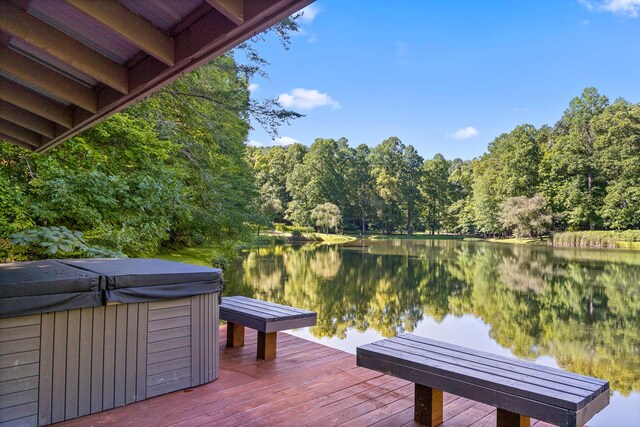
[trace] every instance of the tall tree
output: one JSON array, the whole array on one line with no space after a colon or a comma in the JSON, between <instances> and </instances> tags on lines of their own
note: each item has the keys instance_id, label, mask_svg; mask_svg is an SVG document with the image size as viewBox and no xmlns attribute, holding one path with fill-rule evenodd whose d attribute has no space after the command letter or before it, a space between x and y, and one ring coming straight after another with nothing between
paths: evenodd
<instances>
[{"instance_id":1,"label":"tall tree","mask_svg":"<svg viewBox=\"0 0 640 427\"><path fill-rule=\"evenodd\" d=\"M597 117L592 122L592 129L595 134L595 149L598 153L598 166L604 176L607 183L605 195L599 213L608 227L616 229L640 228L640 104L631 104L621 98L609 106Z\"/></svg>"},{"instance_id":2,"label":"tall tree","mask_svg":"<svg viewBox=\"0 0 640 427\"><path fill-rule=\"evenodd\" d=\"M451 230L461 233L475 233L475 227L473 205L472 189L473 181L473 161L465 161L458 158L453 160L449 172L448 180L450 185L450 203L445 228Z\"/></svg>"},{"instance_id":3,"label":"tall tree","mask_svg":"<svg viewBox=\"0 0 640 427\"><path fill-rule=\"evenodd\" d=\"M403 154L405 147L398 137L391 137L372 149L370 157L377 195L379 199L377 203L377 209L378 225L381 230L388 234L399 228L403 224L404 216L404 211L402 205L403 199L402 184L400 180L404 163Z\"/></svg>"},{"instance_id":4,"label":"tall tree","mask_svg":"<svg viewBox=\"0 0 640 427\"><path fill-rule=\"evenodd\" d=\"M419 184L421 179L423 158L417 152L413 146L409 145L404 148L402 154L403 166L402 164L400 179L400 186L402 194L402 203L405 211L406 219L406 229L408 235L413 234L414 228L418 220L419 213L421 202L421 193L419 188Z\"/></svg>"},{"instance_id":5,"label":"tall tree","mask_svg":"<svg viewBox=\"0 0 640 427\"><path fill-rule=\"evenodd\" d=\"M287 188L291 195L294 203L290 203L287 212L287 218L299 224L301 220L307 223L311 219L307 216L316 206L327 202L332 203L343 210L346 204L345 189L345 162L350 150L347 144L347 140L343 138L339 140L317 138L311 146L307 154L305 154L303 163L296 166L287 180Z\"/></svg>"},{"instance_id":6,"label":"tall tree","mask_svg":"<svg viewBox=\"0 0 640 427\"><path fill-rule=\"evenodd\" d=\"M602 223L598 212L605 190L605 182L598 168L596 144L596 136L592 127L593 120L602 113L609 103L608 97L599 94L594 87L585 88L581 96L573 99L561 119L555 126L550 145L543 167L545 178L553 183L551 187L555 193L545 195L553 200L554 210L563 213L570 228L579 229L586 227L592 230Z\"/></svg>"},{"instance_id":7,"label":"tall tree","mask_svg":"<svg viewBox=\"0 0 640 427\"><path fill-rule=\"evenodd\" d=\"M426 228L433 234L446 226L445 222L448 215L448 209L451 202L452 192L450 188L449 177L449 171L451 164L440 154L436 154L433 158L424 162L422 166L422 177L420 184L422 194L424 202L423 206L422 217Z\"/></svg>"},{"instance_id":8,"label":"tall tree","mask_svg":"<svg viewBox=\"0 0 640 427\"><path fill-rule=\"evenodd\" d=\"M375 217L375 209L374 211L375 200L374 181L371 169L370 158L370 148L364 144L360 144L353 152L353 156L351 166L347 172L346 185L349 203L354 208L355 218L358 224L359 230L363 233L366 231L369 224Z\"/></svg>"}]
</instances>

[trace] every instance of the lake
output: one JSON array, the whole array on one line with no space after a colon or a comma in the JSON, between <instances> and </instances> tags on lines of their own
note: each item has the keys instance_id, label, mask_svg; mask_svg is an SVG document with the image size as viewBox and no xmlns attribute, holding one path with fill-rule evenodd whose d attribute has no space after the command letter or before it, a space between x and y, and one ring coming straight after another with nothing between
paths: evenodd
<instances>
[{"instance_id":1,"label":"lake","mask_svg":"<svg viewBox=\"0 0 640 427\"><path fill-rule=\"evenodd\" d=\"M360 240L340 245L294 245L272 246L250 250L239 265L225 273L225 295L243 295L317 311L318 326L292 332L298 336L353 353L357 346L405 332L564 369L609 380L613 391L610 405L590 421L589 426L638 426L640 418L640 251L558 248L449 240L399 240Z\"/></svg>"}]
</instances>

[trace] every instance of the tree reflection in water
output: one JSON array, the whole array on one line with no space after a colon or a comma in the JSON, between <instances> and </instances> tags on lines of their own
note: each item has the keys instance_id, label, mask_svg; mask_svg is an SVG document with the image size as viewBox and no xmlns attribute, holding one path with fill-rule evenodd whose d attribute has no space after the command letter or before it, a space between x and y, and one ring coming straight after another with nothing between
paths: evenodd
<instances>
[{"instance_id":1,"label":"tree reflection in water","mask_svg":"<svg viewBox=\"0 0 640 427\"><path fill-rule=\"evenodd\" d=\"M550 355L565 369L610 380L612 388L626 395L640 389L640 252L566 249L439 240L396 240L392 241L357 241L347 245L334 246L328 245L277 246L252 250L237 268L225 274L227 295L244 295L317 311L319 324L310 331L316 337L345 337L348 329L363 331L371 328L387 337L403 332L411 332L423 318L429 317L439 322L446 316L472 314L490 326L492 339L519 357L529 359Z\"/></svg>"}]
</instances>

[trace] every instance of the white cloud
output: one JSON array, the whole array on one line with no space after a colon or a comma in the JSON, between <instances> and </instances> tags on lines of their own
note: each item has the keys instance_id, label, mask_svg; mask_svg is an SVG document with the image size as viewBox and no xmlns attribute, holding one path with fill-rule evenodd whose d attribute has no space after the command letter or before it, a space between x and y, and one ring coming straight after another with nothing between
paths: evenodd
<instances>
[{"instance_id":1,"label":"white cloud","mask_svg":"<svg viewBox=\"0 0 640 427\"><path fill-rule=\"evenodd\" d=\"M278 137L273 140L274 145L280 146L284 146L291 145L295 143L299 143L299 141L291 137L285 136L281 137Z\"/></svg>"},{"instance_id":2,"label":"white cloud","mask_svg":"<svg viewBox=\"0 0 640 427\"><path fill-rule=\"evenodd\" d=\"M310 110L317 107L328 106L334 109L340 108L340 103L327 94L319 92L318 90L313 89L295 88L290 93L286 93L279 95L278 100L281 105L286 108L298 108L304 110Z\"/></svg>"},{"instance_id":3,"label":"white cloud","mask_svg":"<svg viewBox=\"0 0 640 427\"><path fill-rule=\"evenodd\" d=\"M593 10L595 6L595 4L590 0L578 0L578 4L579 3L589 10Z\"/></svg>"},{"instance_id":4,"label":"white cloud","mask_svg":"<svg viewBox=\"0 0 640 427\"><path fill-rule=\"evenodd\" d=\"M315 4L311 4L301 10L302 14L300 18L301 21L307 24L311 23L319 13L321 10Z\"/></svg>"},{"instance_id":5,"label":"white cloud","mask_svg":"<svg viewBox=\"0 0 640 427\"><path fill-rule=\"evenodd\" d=\"M456 139L466 139L474 137L478 135L479 134L478 130L475 127L469 126L458 130L452 134L448 135Z\"/></svg>"},{"instance_id":6,"label":"white cloud","mask_svg":"<svg viewBox=\"0 0 640 427\"><path fill-rule=\"evenodd\" d=\"M251 83L248 87L249 91L252 92L257 92L255 91L259 90L259 84L255 83Z\"/></svg>"},{"instance_id":7,"label":"white cloud","mask_svg":"<svg viewBox=\"0 0 640 427\"><path fill-rule=\"evenodd\" d=\"M264 145L259 141L255 140L251 140L247 145L254 147L263 147Z\"/></svg>"},{"instance_id":8,"label":"white cloud","mask_svg":"<svg viewBox=\"0 0 640 427\"><path fill-rule=\"evenodd\" d=\"M633 18L640 16L640 0L578 0L580 4L581 4L589 10L609 12L626 16Z\"/></svg>"}]
</instances>

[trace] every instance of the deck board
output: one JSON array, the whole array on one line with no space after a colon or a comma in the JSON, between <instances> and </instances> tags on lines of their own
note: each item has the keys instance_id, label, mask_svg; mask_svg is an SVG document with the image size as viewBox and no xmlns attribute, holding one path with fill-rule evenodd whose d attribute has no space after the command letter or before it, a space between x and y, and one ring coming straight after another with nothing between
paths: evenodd
<instances>
[{"instance_id":1,"label":"deck board","mask_svg":"<svg viewBox=\"0 0 640 427\"><path fill-rule=\"evenodd\" d=\"M278 333L278 357L270 361L256 360L255 353L257 334L254 330L246 330L245 346L240 348L226 348L226 326L221 326L219 335L220 365L219 379L211 383L183 391L175 392L59 424L65 427L94 425L109 426L144 426L148 427L213 425L220 426L299 426L303 425L326 426L413 426L413 384L406 381L357 366L353 355L284 333ZM495 408L444 392L444 426L495 426ZM535 427L547 427L546 423L537 423Z\"/></svg>"}]
</instances>

